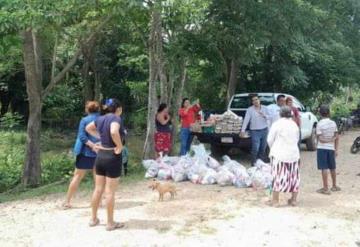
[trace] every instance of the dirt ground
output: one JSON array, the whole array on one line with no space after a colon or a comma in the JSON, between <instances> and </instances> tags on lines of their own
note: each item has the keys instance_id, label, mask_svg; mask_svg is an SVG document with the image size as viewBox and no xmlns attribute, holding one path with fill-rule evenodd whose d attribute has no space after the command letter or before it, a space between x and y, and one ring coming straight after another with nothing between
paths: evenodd
<instances>
[{"instance_id":1,"label":"dirt ground","mask_svg":"<svg viewBox=\"0 0 360 247\"><path fill-rule=\"evenodd\" d=\"M109 232L105 232L105 209L100 210L101 225L93 228L87 226L90 215L89 201L90 193L79 192L74 202L75 208L65 211L59 208L64 198L63 194L51 195L33 199L0 204L0 246L170 246L328 246L360 246L360 176L356 176L360 171L359 155L352 155L349 151L351 144L358 132L347 132L341 139L341 145L338 160L338 183L342 190L329 196L317 194L315 191L321 186L321 179L315 163L316 152L302 151L301 188L298 207L293 208L289 207L272 208L265 205L269 197L269 191L256 191L252 189L237 189L233 187L206 186L196 185L186 182L177 185L180 190L176 199L171 201L157 202L157 194L147 188L148 182L144 181L129 185L122 185L118 188L115 218L127 224L124 229ZM282 195L282 202L284 206L288 195ZM249 157L239 160L246 164Z\"/></svg>"}]
</instances>

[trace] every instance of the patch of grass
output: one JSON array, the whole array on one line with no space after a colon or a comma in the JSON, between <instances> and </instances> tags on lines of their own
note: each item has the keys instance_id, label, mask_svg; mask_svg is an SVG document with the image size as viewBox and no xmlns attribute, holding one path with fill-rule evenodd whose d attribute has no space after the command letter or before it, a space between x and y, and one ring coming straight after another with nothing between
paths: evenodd
<instances>
[{"instance_id":1,"label":"patch of grass","mask_svg":"<svg viewBox=\"0 0 360 247\"><path fill-rule=\"evenodd\" d=\"M18 132L0 131L0 149L3 151L0 154L0 192L2 182L5 193L0 193L0 203L8 201L21 200L50 194L66 192L68 185L73 173L74 167L74 157L70 154L75 137L74 133L55 133L48 130L42 134L42 181L44 186L33 188L24 188L20 185L22 168L25 152L25 148L26 136L25 132ZM129 151L128 176L121 178L121 184L126 184L141 181L144 177L145 171L141 164L142 151L144 140L143 136L130 136L127 140L127 144ZM89 173L85 180L81 183L80 190L91 191L93 188L92 175Z\"/></svg>"}]
</instances>

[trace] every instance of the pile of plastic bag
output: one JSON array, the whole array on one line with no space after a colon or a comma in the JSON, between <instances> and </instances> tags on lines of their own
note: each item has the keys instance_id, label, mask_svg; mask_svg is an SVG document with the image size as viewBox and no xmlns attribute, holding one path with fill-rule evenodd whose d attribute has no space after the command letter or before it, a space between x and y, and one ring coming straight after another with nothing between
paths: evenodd
<instances>
[{"instance_id":1,"label":"pile of plastic bag","mask_svg":"<svg viewBox=\"0 0 360 247\"><path fill-rule=\"evenodd\" d=\"M160 180L172 180L175 182L190 181L195 184L209 185L218 183L221 186L229 186L233 185L239 188L244 188L252 186L256 188L267 188L271 186L272 182L271 169L270 165L260 160L256 162L255 166L248 169L228 156L224 156L222 164L212 157L211 157L209 152L205 149L204 144L194 145L191 148L193 156L171 157L167 156L158 158L157 160L144 160L142 163L146 171L145 178L156 178Z\"/></svg>"}]
</instances>

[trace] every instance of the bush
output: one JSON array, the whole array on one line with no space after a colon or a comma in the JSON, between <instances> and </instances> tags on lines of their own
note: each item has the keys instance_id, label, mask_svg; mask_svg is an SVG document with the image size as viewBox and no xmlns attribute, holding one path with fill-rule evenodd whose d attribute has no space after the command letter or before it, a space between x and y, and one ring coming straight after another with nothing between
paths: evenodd
<instances>
[{"instance_id":1,"label":"bush","mask_svg":"<svg viewBox=\"0 0 360 247\"><path fill-rule=\"evenodd\" d=\"M42 161L42 172L41 176L43 185L44 184L46 184L70 178L74 169L74 159L68 155L64 153L61 154L48 156L48 158L44 158Z\"/></svg>"},{"instance_id":2,"label":"bush","mask_svg":"<svg viewBox=\"0 0 360 247\"><path fill-rule=\"evenodd\" d=\"M21 183L22 172L25 156L25 148L26 136L24 132L17 132L13 131L9 132L4 131L0 131L0 193L13 188ZM41 184L49 184L60 180L69 178L74 170L74 160L73 156L68 155L67 150L70 148L65 146L66 144L59 135L53 133L47 132L41 137L45 139L43 146L51 147L57 151L54 155L54 151L42 153L42 158L41 162L42 166ZM57 142L61 143L55 146L52 144ZM50 136L53 138L44 138Z\"/></svg>"},{"instance_id":3,"label":"bush","mask_svg":"<svg viewBox=\"0 0 360 247\"><path fill-rule=\"evenodd\" d=\"M2 148L2 152L0 152L0 192L3 192L12 188L19 184L21 181L21 177L24 158L25 153L23 149L16 147L10 147L8 148Z\"/></svg>"},{"instance_id":4,"label":"bush","mask_svg":"<svg viewBox=\"0 0 360 247\"><path fill-rule=\"evenodd\" d=\"M17 113L15 112L16 113L6 112L0 119L0 128L4 130L15 129L20 127L23 123L23 117Z\"/></svg>"}]
</instances>

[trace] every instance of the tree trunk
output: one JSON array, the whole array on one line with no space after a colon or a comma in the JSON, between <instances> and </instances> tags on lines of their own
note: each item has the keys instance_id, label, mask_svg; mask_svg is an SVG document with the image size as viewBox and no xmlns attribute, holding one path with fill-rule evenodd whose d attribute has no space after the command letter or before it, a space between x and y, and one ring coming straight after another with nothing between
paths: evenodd
<instances>
[{"instance_id":1,"label":"tree trunk","mask_svg":"<svg viewBox=\"0 0 360 247\"><path fill-rule=\"evenodd\" d=\"M228 84L227 95L226 100L227 104L230 102L231 98L235 93L237 85L238 79L237 81L238 68L238 64L236 60L234 59L232 59L231 62L231 66L229 79Z\"/></svg>"},{"instance_id":2,"label":"tree trunk","mask_svg":"<svg viewBox=\"0 0 360 247\"><path fill-rule=\"evenodd\" d=\"M100 102L101 98L101 81L100 74L97 70L94 74L94 99L99 102Z\"/></svg>"},{"instance_id":3,"label":"tree trunk","mask_svg":"<svg viewBox=\"0 0 360 247\"><path fill-rule=\"evenodd\" d=\"M85 102L89 101L94 99L93 84L89 75L89 68L90 66L88 60L87 60L84 55L84 63L82 67L82 71L83 87L83 94Z\"/></svg>"},{"instance_id":4,"label":"tree trunk","mask_svg":"<svg viewBox=\"0 0 360 247\"><path fill-rule=\"evenodd\" d=\"M24 65L25 69L26 86L29 104L29 116L27 130L26 152L22 181L23 185L28 186L35 186L40 184L41 176L40 149L41 114L42 104L42 74L43 72L40 48L35 31L29 29L22 32L23 42Z\"/></svg>"},{"instance_id":5,"label":"tree trunk","mask_svg":"<svg viewBox=\"0 0 360 247\"><path fill-rule=\"evenodd\" d=\"M186 62L181 63L181 69L180 84L177 90L176 89L175 101L172 108L172 112L174 113L172 117L172 145L174 148L179 131L179 124L180 126L179 119L177 113L177 112L180 107L182 101L183 93L186 81L187 75ZM172 153L175 152L173 148Z\"/></svg>"},{"instance_id":6,"label":"tree trunk","mask_svg":"<svg viewBox=\"0 0 360 247\"><path fill-rule=\"evenodd\" d=\"M156 82L158 75L158 59L156 59L157 51L157 41L161 36L161 19L160 12L154 7L152 8L151 25L149 41L149 84L148 107L147 122L147 126L146 141L145 139L143 158L145 159L154 158L154 145L155 123L155 117L158 103L156 89Z\"/></svg>"}]
</instances>

